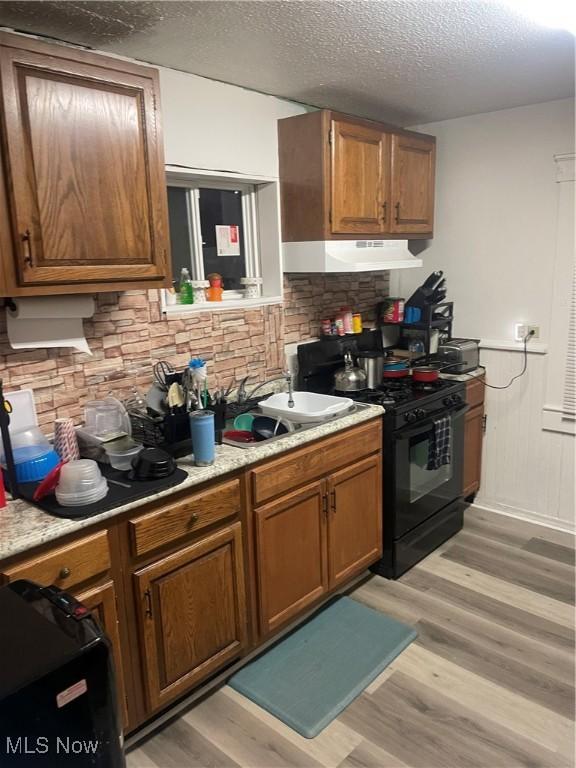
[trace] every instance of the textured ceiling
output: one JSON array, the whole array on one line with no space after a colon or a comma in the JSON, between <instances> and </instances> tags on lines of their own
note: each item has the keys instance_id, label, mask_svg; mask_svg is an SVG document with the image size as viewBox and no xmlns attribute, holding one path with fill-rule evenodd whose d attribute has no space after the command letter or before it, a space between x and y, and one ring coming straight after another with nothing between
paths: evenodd
<instances>
[{"instance_id":1,"label":"textured ceiling","mask_svg":"<svg viewBox=\"0 0 576 768\"><path fill-rule=\"evenodd\" d=\"M0 25L45 35L231 83L294 100L409 125L568 97L574 94L574 38L567 32L542 28L507 8L505 4L489 0L210 0L182 2L0 2Z\"/></svg>"}]
</instances>

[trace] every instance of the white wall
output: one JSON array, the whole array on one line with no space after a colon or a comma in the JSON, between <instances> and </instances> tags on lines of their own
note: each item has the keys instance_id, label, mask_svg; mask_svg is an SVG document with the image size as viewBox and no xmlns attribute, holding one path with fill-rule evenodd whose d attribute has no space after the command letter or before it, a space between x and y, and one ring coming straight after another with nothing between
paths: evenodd
<instances>
[{"instance_id":1,"label":"white wall","mask_svg":"<svg viewBox=\"0 0 576 768\"><path fill-rule=\"evenodd\" d=\"M166 163L170 165L182 165L197 168L236 172L247 175L278 177L277 120L307 111L304 107L284 100L170 69L160 68L160 79Z\"/></svg>"},{"instance_id":2,"label":"white wall","mask_svg":"<svg viewBox=\"0 0 576 768\"><path fill-rule=\"evenodd\" d=\"M436 135L438 143L435 238L422 253L425 268L396 274L398 294L408 296L430 270L441 269L447 274L449 297L455 301L455 334L498 342L513 349L513 323L526 320L541 326L540 351L553 349L552 325L557 321L553 299L554 277L558 259L574 260L573 243L557 255L559 196L554 155L574 152L574 100L564 100L419 126L421 130ZM481 490L476 502L481 505L570 528L574 526L574 436L543 431L542 424L549 354L529 354L527 374L505 391L487 389L488 428L484 446L484 467ZM518 351L489 349L482 350L481 360L487 367L489 384L504 384L521 368L522 358Z\"/></svg>"}]
</instances>

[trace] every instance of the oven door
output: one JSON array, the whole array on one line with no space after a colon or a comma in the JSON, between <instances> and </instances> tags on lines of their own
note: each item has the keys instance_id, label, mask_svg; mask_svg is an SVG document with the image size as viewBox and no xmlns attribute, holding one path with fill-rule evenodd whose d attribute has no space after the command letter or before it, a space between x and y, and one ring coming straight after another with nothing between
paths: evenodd
<instances>
[{"instance_id":1,"label":"oven door","mask_svg":"<svg viewBox=\"0 0 576 768\"><path fill-rule=\"evenodd\" d=\"M434 419L429 419L419 424L402 428L395 432L395 502L394 515L395 523L394 538L398 538L462 495L464 436L464 416L469 406L463 406L450 412L451 420L451 462L437 469L427 469L429 451L434 435ZM444 416L445 412L440 412L436 417Z\"/></svg>"}]
</instances>

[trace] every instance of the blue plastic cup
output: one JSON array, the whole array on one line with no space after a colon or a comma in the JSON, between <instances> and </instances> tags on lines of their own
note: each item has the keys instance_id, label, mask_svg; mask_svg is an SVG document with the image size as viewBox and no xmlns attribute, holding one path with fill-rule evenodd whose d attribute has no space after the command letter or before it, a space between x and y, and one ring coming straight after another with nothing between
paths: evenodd
<instances>
[{"instance_id":1,"label":"blue plastic cup","mask_svg":"<svg viewBox=\"0 0 576 768\"><path fill-rule=\"evenodd\" d=\"M194 462L196 466L208 466L214 463L215 457L215 441L214 412L207 410L198 410L190 414L190 428L194 457Z\"/></svg>"}]
</instances>

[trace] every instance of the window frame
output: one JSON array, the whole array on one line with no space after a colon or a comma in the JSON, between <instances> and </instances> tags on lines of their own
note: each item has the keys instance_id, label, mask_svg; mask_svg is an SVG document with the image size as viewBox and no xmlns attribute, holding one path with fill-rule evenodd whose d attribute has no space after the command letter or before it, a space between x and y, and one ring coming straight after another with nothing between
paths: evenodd
<instances>
[{"instance_id":1,"label":"window frame","mask_svg":"<svg viewBox=\"0 0 576 768\"><path fill-rule=\"evenodd\" d=\"M280 187L278 177L189 166L168 163L165 167L165 182L167 186L189 186L195 181L206 187L220 183L230 183L233 188L240 184L254 185L257 217L254 223L255 238L258 244L262 284L261 294L258 298L248 299L244 296L236 298L229 298L221 302L210 302L189 305L169 304L167 300L168 290L160 289L161 312L167 317L187 316L194 313L246 309L268 305L281 304L283 300L283 269L281 236Z\"/></svg>"},{"instance_id":2,"label":"window frame","mask_svg":"<svg viewBox=\"0 0 576 768\"><path fill-rule=\"evenodd\" d=\"M205 280L202 234L199 203L201 188L231 191L241 192L242 230L246 277L262 277L257 225L258 217L258 204L256 184L242 181L227 181L205 177L193 177L189 179L168 177L166 186L187 189L187 218L189 230L191 259L190 269L193 280ZM223 301L245 298L245 291L237 290L223 290Z\"/></svg>"}]
</instances>

